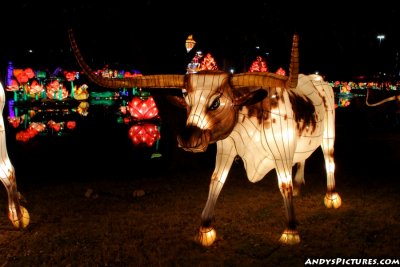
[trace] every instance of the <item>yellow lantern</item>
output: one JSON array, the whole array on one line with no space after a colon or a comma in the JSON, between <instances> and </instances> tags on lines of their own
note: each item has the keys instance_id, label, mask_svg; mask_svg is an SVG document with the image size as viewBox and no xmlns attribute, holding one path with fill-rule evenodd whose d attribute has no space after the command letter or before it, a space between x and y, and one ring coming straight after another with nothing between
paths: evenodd
<instances>
[{"instance_id":1,"label":"yellow lantern","mask_svg":"<svg viewBox=\"0 0 400 267\"><path fill-rule=\"evenodd\" d=\"M196 41L194 40L192 35L189 35L187 39L186 38L185 46L188 54L190 52L195 45L196 43Z\"/></svg>"}]
</instances>

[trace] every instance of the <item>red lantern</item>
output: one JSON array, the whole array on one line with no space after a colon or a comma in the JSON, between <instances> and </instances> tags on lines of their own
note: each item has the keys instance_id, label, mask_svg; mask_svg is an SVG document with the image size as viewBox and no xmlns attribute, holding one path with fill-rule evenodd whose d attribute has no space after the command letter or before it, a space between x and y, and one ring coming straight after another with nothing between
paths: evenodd
<instances>
[{"instance_id":1,"label":"red lantern","mask_svg":"<svg viewBox=\"0 0 400 267\"><path fill-rule=\"evenodd\" d=\"M76 76L76 72L72 72L64 71L64 74L67 81L71 81L70 82L75 80Z\"/></svg>"},{"instance_id":2,"label":"red lantern","mask_svg":"<svg viewBox=\"0 0 400 267\"><path fill-rule=\"evenodd\" d=\"M154 100L150 95L147 99L143 99L139 97L133 97L131 101L128 104L128 109L132 117L133 117L138 120L142 120L151 119L157 116L158 114L158 109Z\"/></svg>"},{"instance_id":3,"label":"red lantern","mask_svg":"<svg viewBox=\"0 0 400 267\"><path fill-rule=\"evenodd\" d=\"M17 133L16 134L16 139L17 141L26 142L31 138L29 134L25 131L21 131Z\"/></svg>"},{"instance_id":4,"label":"red lantern","mask_svg":"<svg viewBox=\"0 0 400 267\"><path fill-rule=\"evenodd\" d=\"M157 126L151 123L145 123L143 124L137 124L132 126L129 131L129 135L135 145L144 144L150 147L159 139L160 139L160 133Z\"/></svg>"},{"instance_id":5,"label":"red lantern","mask_svg":"<svg viewBox=\"0 0 400 267\"><path fill-rule=\"evenodd\" d=\"M29 79L28 75L24 72L22 72L17 76L16 77L17 79L20 84L25 84L27 83Z\"/></svg>"},{"instance_id":6,"label":"red lantern","mask_svg":"<svg viewBox=\"0 0 400 267\"><path fill-rule=\"evenodd\" d=\"M19 128L18 127L20 123L21 122L20 117L9 117L8 120L11 125L15 128Z\"/></svg>"},{"instance_id":7,"label":"red lantern","mask_svg":"<svg viewBox=\"0 0 400 267\"><path fill-rule=\"evenodd\" d=\"M66 127L71 130L75 129L76 125L76 122L74 121L69 121L66 123Z\"/></svg>"},{"instance_id":8,"label":"red lantern","mask_svg":"<svg viewBox=\"0 0 400 267\"><path fill-rule=\"evenodd\" d=\"M276 74L283 76L286 76L286 73L284 69L280 67L276 72Z\"/></svg>"},{"instance_id":9,"label":"red lantern","mask_svg":"<svg viewBox=\"0 0 400 267\"><path fill-rule=\"evenodd\" d=\"M7 86L6 90L9 91L17 91L19 88L19 86L16 80L14 79L12 79L10 84Z\"/></svg>"},{"instance_id":10,"label":"red lantern","mask_svg":"<svg viewBox=\"0 0 400 267\"><path fill-rule=\"evenodd\" d=\"M203 70L218 70L218 67L216 62L213 57L212 57L210 53L207 53L207 54L201 63L200 69Z\"/></svg>"},{"instance_id":11,"label":"red lantern","mask_svg":"<svg viewBox=\"0 0 400 267\"><path fill-rule=\"evenodd\" d=\"M30 68L26 68L24 71L28 78L31 79L35 76L35 75L34 71Z\"/></svg>"},{"instance_id":12,"label":"red lantern","mask_svg":"<svg viewBox=\"0 0 400 267\"><path fill-rule=\"evenodd\" d=\"M263 59L261 56L257 56L256 59L257 60L254 60L249 70L249 72L268 72L267 64Z\"/></svg>"}]
</instances>

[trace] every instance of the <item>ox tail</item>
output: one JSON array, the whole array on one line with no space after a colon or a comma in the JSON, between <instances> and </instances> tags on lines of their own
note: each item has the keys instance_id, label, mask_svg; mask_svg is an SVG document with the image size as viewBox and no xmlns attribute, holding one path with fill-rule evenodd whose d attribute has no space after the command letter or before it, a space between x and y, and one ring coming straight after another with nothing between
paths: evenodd
<instances>
[{"instance_id":1,"label":"ox tail","mask_svg":"<svg viewBox=\"0 0 400 267\"><path fill-rule=\"evenodd\" d=\"M366 103L367 106L377 106L383 104L383 103L395 100L400 101L400 95L389 97L376 103L371 104L371 103L368 102L369 94L369 90L367 90Z\"/></svg>"},{"instance_id":2,"label":"ox tail","mask_svg":"<svg viewBox=\"0 0 400 267\"><path fill-rule=\"evenodd\" d=\"M115 89L122 88L140 87L141 88L184 88L184 75L152 75L140 76L128 78L106 78L96 74L86 62L83 58L75 40L72 29L69 29L68 32L70 43L76 59L78 63L83 70L92 82L102 87Z\"/></svg>"},{"instance_id":3,"label":"ox tail","mask_svg":"<svg viewBox=\"0 0 400 267\"><path fill-rule=\"evenodd\" d=\"M297 34L296 33L293 37L292 49L291 54L291 59L289 71L289 78L287 81L286 87L289 88L296 88L298 83L299 67L299 57L298 46L299 38Z\"/></svg>"}]
</instances>

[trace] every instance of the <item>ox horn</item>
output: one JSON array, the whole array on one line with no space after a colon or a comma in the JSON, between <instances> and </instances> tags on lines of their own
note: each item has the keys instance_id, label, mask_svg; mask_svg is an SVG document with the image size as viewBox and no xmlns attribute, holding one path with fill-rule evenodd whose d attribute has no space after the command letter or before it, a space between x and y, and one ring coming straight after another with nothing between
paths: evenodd
<instances>
[{"instance_id":1,"label":"ox horn","mask_svg":"<svg viewBox=\"0 0 400 267\"><path fill-rule=\"evenodd\" d=\"M149 88L184 88L184 75L149 75L127 78L116 79L112 78L107 78L96 75L94 71L90 68L84 60L78 47L75 39L73 33L72 29L68 29L68 33L71 45L73 51L77 61L80 66L88 76L91 81L103 87L107 88L111 88L115 89L127 87L128 88L132 87Z\"/></svg>"},{"instance_id":2,"label":"ox horn","mask_svg":"<svg viewBox=\"0 0 400 267\"><path fill-rule=\"evenodd\" d=\"M291 54L291 59L289 71L289 78L287 82L287 88L295 88L297 87L299 71L299 59L298 44L299 38L297 34L296 33L293 37L292 49Z\"/></svg>"},{"instance_id":3,"label":"ox horn","mask_svg":"<svg viewBox=\"0 0 400 267\"><path fill-rule=\"evenodd\" d=\"M254 72L250 73L246 73L236 74L232 75L230 82L233 88L246 88L267 89L271 87L285 87L288 77L279 75L273 73L259 72Z\"/></svg>"}]
</instances>

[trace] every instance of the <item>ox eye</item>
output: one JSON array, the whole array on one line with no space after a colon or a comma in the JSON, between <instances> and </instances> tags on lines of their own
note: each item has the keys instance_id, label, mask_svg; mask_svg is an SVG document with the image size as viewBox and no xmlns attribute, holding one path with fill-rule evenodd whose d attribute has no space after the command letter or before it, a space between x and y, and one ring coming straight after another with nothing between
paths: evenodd
<instances>
[{"instance_id":1,"label":"ox eye","mask_svg":"<svg viewBox=\"0 0 400 267\"><path fill-rule=\"evenodd\" d=\"M215 98L209 108L210 110L214 110L218 108L220 105L220 97L216 97L218 98Z\"/></svg>"}]
</instances>

